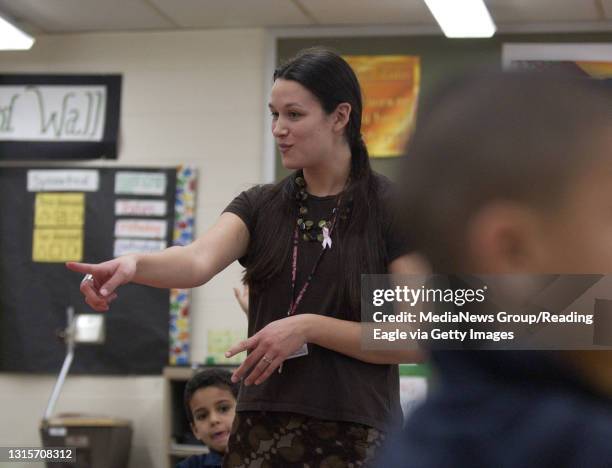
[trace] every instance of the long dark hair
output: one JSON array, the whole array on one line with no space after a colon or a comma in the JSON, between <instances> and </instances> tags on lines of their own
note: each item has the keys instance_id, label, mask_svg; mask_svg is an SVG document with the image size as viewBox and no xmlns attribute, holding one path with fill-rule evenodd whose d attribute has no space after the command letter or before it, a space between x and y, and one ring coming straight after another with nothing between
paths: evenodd
<instances>
[{"instance_id":1,"label":"long dark hair","mask_svg":"<svg viewBox=\"0 0 612 468\"><path fill-rule=\"evenodd\" d=\"M313 48L303 50L297 56L275 69L274 78L295 81L312 93L319 101L325 113L331 114L340 103L350 103L351 111L345 134L351 153L350 182L343 196L340 211L349 215L338 224L337 232L341 241L336 244L340 250L339 277L341 281L337 306L347 319L359 320L361 274L385 273L387 255L383 238L378 180L372 173L367 149L361 136L362 98L359 83L351 67L337 54L327 49ZM290 254L291 237L297 213L295 173L267 189L262 201L271 214L268 222L256 222L255 233L258 239L257 252L251 252L244 280L256 292L262 290L270 279L279 273ZM269 223L270 219L281 219L280 223ZM353 255L358 251L362 255Z\"/></svg>"}]
</instances>

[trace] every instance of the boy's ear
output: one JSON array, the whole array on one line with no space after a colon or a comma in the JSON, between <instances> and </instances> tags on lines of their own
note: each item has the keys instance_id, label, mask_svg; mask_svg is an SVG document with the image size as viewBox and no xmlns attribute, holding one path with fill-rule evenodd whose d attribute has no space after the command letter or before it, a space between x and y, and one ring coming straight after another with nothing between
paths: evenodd
<instances>
[{"instance_id":1,"label":"boy's ear","mask_svg":"<svg viewBox=\"0 0 612 468\"><path fill-rule=\"evenodd\" d=\"M333 129L337 132L343 132L348 123L351 111L351 104L344 102L339 104L334 112L334 118Z\"/></svg>"},{"instance_id":2,"label":"boy's ear","mask_svg":"<svg viewBox=\"0 0 612 468\"><path fill-rule=\"evenodd\" d=\"M496 201L488 203L477 212L468 222L466 233L466 257L470 264L470 270L476 273L532 273L543 272L541 266L541 255L544 247L541 229L541 222L540 215L532 209L519 203L506 201Z\"/></svg>"}]
</instances>

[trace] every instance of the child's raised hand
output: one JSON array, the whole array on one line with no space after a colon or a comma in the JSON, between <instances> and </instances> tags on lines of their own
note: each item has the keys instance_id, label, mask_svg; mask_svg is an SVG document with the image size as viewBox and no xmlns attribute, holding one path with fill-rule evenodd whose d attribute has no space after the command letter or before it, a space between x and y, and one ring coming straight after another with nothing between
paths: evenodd
<instances>
[{"instance_id":1,"label":"child's raised hand","mask_svg":"<svg viewBox=\"0 0 612 468\"><path fill-rule=\"evenodd\" d=\"M233 289L236 299L244 313L248 315L249 299L249 290L247 285L243 285L243 288L238 288L234 287Z\"/></svg>"}]
</instances>

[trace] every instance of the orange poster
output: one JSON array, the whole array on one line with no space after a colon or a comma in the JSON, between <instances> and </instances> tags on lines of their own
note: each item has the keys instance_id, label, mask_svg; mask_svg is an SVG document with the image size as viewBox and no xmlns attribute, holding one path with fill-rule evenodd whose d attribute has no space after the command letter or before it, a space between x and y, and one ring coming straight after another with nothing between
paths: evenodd
<instances>
[{"instance_id":1,"label":"orange poster","mask_svg":"<svg viewBox=\"0 0 612 468\"><path fill-rule=\"evenodd\" d=\"M601 79L608 78L612 78L612 62L576 61L576 64L590 76Z\"/></svg>"},{"instance_id":2,"label":"orange poster","mask_svg":"<svg viewBox=\"0 0 612 468\"><path fill-rule=\"evenodd\" d=\"M361 85L364 101L364 106L362 118L362 134L371 157L392 157L402 155L414 125L415 121L420 82L420 58L415 56L393 55L383 56L343 56L355 72Z\"/></svg>"}]
</instances>

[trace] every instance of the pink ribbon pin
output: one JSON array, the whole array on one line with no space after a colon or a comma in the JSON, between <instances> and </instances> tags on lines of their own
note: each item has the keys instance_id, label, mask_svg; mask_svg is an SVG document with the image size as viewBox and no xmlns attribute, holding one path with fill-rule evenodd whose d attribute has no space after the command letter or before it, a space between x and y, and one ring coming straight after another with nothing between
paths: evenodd
<instances>
[{"instance_id":1,"label":"pink ribbon pin","mask_svg":"<svg viewBox=\"0 0 612 468\"><path fill-rule=\"evenodd\" d=\"M329 229L327 227L323 227L322 229L323 237L322 245L323 249L327 248L331 248L332 244L332 241L329 233Z\"/></svg>"}]
</instances>

